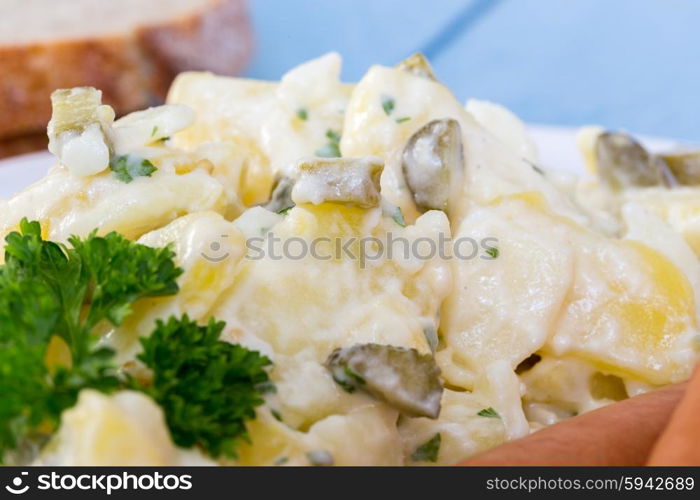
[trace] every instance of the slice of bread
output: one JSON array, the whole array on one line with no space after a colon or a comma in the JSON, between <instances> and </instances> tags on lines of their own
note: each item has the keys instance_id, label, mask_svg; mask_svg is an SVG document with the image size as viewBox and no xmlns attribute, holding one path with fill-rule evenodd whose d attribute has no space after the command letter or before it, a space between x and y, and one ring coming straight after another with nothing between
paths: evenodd
<instances>
[{"instance_id":1,"label":"slice of bread","mask_svg":"<svg viewBox=\"0 0 700 500\"><path fill-rule=\"evenodd\" d=\"M0 118L0 140L38 132L44 130L51 114L49 95L57 88L89 85L102 89L104 102L113 106L121 114L145 107L164 98L172 78L181 71L195 69L231 75L241 72L251 52L252 38L244 0L45 0L3 0L0 10Z\"/></svg>"}]
</instances>

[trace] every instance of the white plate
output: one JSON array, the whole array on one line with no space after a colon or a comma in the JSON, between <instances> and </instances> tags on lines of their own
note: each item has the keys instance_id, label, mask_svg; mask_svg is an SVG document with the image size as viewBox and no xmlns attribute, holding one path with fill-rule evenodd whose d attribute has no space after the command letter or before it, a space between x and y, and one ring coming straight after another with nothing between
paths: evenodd
<instances>
[{"instance_id":1,"label":"white plate","mask_svg":"<svg viewBox=\"0 0 700 500\"><path fill-rule=\"evenodd\" d=\"M583 163L575 144L576 129L544 126L530 126L529 130L539 149L541 163L544 168L560 170L579 174L583 172ZM54 161L54 157L47 152L42 152L14 157L0 161L0 199L7 198L43 177ZM669 149L676 146L675 141L649 138L643 138L643 142L652 149Z\"/></svg>"}]
</instances>

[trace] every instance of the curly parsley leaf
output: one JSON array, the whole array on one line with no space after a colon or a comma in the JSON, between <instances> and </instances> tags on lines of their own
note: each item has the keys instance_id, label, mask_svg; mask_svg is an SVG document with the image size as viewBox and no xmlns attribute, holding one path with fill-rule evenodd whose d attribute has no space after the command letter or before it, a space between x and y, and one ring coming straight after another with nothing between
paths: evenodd
<instances>
[{"instance_id":1,"label":"curly parsley leaf","mask_svg":"<svg viewBox=\"0 0 700 500\"><path fill-rule=\"evenodd\" d=\"M106 321L117 327L129 313L131 304L142 297L175 294L178 289L175 279L183 272L173 264L174 253L168 248L156 249L130 242L115 232L102 237L93 233L85 239L70 238L71 247L43 240L39 223L22 219L19 230L6 237L5 264L0 267L0 395L0 461L6 451L37 435L50 434L58 425L62 410L74 405L80 390L91 387L106 393L120 386L112 360L114 354L110 349L97 346L99 325ZM65 344L67 355L48 364L46 359L54 357L50 347L54 338Z\"/></svg>"},{"instance_id":2,"label":"curly parsley leaf","mask_svg":"<svg viewBox=\"0 0 700 500\"><path fill-rule=\"evenodd\" d=\"M213 456L234 456L239 441L248 439L244 421L255 417L255 408L263 402L262 395L275 389L266 372L270 360L254 351L218 340L225 324L213 321L203 327L186 317L158 323L152 337L142 340L144 351L139 357L153 372L153 382L144 387L134 379L118 377L112 349L98 346L99 334L105 324L120 325L131 312L131 306L138 298L171 295L178 292L176 280L183 271L174 264L174 253L168 248L155 249L131 242L116 233L98 237L94 231L87 239L69 238L69 246L42 240L40 224L23 220L18 231L8 235L4 265L0 266L0 395L0 461L12 450L21 449L24 444L43 441L59 426L62 411L75 405L81 389L91 388L106 393L126 388L144 391L162 406L174 441L181 446L199 445Z\"/></svg>"},{"instance_id":3,"label":"curly parsley leaf","mask_svg":"<svg viewBox=\"0 0 700 500\"><path fill-rule=\"evenodd\" d=\"M137 177L150 177L157 169L149 160L131 155L119 155L111 158L109 166L119 180L125 183L130 183ZM157 131L156 127L153 132Z\"/></svg>"},{"instance_id":4,"label":"curly parsley leaf","mask_svg":"<svg viewBox=\"0 0 700 500\"><path fill-rule=\"evenodd\" d=\"M249 439L244 421L255 418L255 408L264 402L261 388L269 383L267 368L272 362L256 351L218 340L226 323L211 320L207 326L199 326L185 315L181 319L171 318L166 322L158 321L156 328L150 337L141 339L143 352L137 357L153 371L153 379L150 385L142 389L164 408L166 419L175 443L183 447L200 446L213 457L225 456L235 458L237 447L241 440Z\"/></svg>"}]
</instances>

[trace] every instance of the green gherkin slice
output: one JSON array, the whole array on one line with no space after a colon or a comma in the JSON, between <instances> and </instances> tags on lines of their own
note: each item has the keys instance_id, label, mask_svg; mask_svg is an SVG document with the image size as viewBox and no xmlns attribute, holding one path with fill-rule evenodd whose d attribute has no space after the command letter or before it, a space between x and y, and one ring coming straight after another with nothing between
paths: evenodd
<instances>
[{"instance_id":1,"label":"green gherkin slice","mask_svg":"<svg viewBox=\"0 0 700 500\"><path fill-rule=\"evenodd\" d=\"M277 179L272 192L271 197L267 204L264 205L266 209L278 213L293 206L295 204L292 200L291 195L295 182L292 178L286 176L282 176Z\"/></svg>"},{"instance_id":2,"label":"green gherkin slice","mask_svg":"<svg viewBox=\"0 0 700 500\"><path fill-rule=\"evenodd\" d=\"M700 151L689 151L687 152L666 153L659 156L665 163L677 184L687 186L693 186L700 185Z\"/></svg>"},{"instance_id":3,"label":"green gherkin slice","mask_svg":"<svg viewBox=\"0 0 700 500\"><path fill-rule=\"evenodd\" d=\"M461 127L455 119L441 119L429 122L417 131L409 140L403 152L402 159L402 170L408 187L418 208L424 211L431 210L440 210L447 211L450 197L450 185L452 178L461 174L465 170Z\"/></svg>"},{"instance_id":4,"label":"green gherkin slice","mask_svg":"<svg viewBox=\"0 0 700 500\"><path fill-rule=\"evenodd\" d=\"M421 53L417 53L410 56L397 64L396 68L405 71L414 75L436 81L437 79L431 66L427 58Z\"/></svg>"},{"instance_id":5,"label":"green gherkin slice","mask_svg":"<svg viewBox=\"0 0 700 500\"><path fill-rule=\"evenodd\" d=\"M665 185L663 164L653 156L639 143L627 134L616 132L604 132L597 138L595 149L599 175L602 181L615 190L619 190L629 187L647 187Z\"/></svg>"},{"instance_id":6,"label":"green gherkin slice","mask_svg":"<svg viewBox=\"0 0 700 500\"><path fill-rule=\"evenodd\" d=\"M92 87L78 87L70 89L60 89L53 92L51 96L51 100L53 112L50 124L51 132L57 135L68 131L81 132L88 126L99 121L98 109L102 104L102 92Z\"/></svg>"},{"instance_id":7,"label":"green gherkin slice","mask_svg":"<svg viewBox=\"0 0 700 500\"><path fill-rule=\"evenodd\" d=\"M419 353L416 349L368 343L370 344L357 344L350 347L337 349L331 354L326 362L326 366L336 382L348 392L361 390L387 403L408 416L438 418L440 411L440 405L443 389L439 369L432 355Z\"/></svg>"}]
</instances>

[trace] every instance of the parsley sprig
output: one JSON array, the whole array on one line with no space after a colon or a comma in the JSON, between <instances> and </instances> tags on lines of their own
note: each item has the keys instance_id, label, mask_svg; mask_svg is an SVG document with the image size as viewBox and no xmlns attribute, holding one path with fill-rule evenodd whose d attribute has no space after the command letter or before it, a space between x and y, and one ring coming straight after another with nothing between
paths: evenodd
<instances>
[{"instance_id":1,"label":"parsley sprig","mask_svg":"<svg viewBox=\"0 0 700 500\"><path fill-rule=\"evenodd\" d=\"M143 352L137 357L154 372L151 384L143 390L160 404L164 411L174 442L183 447L201 446L215 457L222 455L235 458L237 446L241 439L249 440L244 421L255 418L255 408L263 403L259 386L269 381L266 369L272 363L267 357L238 345L230 344L219 340L226 323L211 320L207 326L199 326L185 315L182 319L171 318L166 322L158 321L155 331L149 337L141 339Z\"/></svg>"},{"instance_id":2,"label":"parsley sprig","mask_svg":"<svg viewBox=\"0 0 700 500\"><path fill-rule=\"evenodd\" d=\"M153 382L144 386L127 376L119 376L112 349L99 344L100 334L107 325L119 326L130 313L132 304L141 298L172 295L178 292L177 278L184 272L173 262L175 255L170 248L152 248L129 241L117 233L99 236L94 232L84 239L72 237L66 245L43 240L39 223L22 219L19 232L12 232L6 237L5 264L0 267L0 437L0 463L8 451L20 448L26 443L43 441L58 428L62 411L75 405L80 391L89 388L107 393L120 389L141 389L163 406L174 441L183 446L199 445L212 456L235 456L235 443L247 437L244 421L255 416L254 408L262 403L263 386L269 383L266 368L271 361L257 353L219 340L224 324L212 321L207 327L200 327L187 317L158 322L152 336L143 340L144 352L140 358L153 372Z\"/></svg>"},{"instance_id":3,"label":"parsley sprig","mask_svg":"<svg viewBox=\"0 0 700 500\"><path fill-rule=\"evenodd\" d=\"M107 393L119 386L115 368L111 362L114 353L109 348L98 346L97 327L106 321L117 327L131 311L130 306L141 297L169 295L178 292L176 279L182 272L173 262L173 253L169 248L155 249L133 243L114 232L102 237L93 232L87 239L69 238L70 246L42 240L40 223L22 219L19 232L11 232L6 238L5 263L0 269L0 395L0 460L6 449L14 448L25 438L38 434L40 429L50 432L56 428L62 411L74 405L80 390L90 387ZM45 363L51 340L55 335L68 349L70 358L49 364Z\"/></svg>"}]
</instances>

